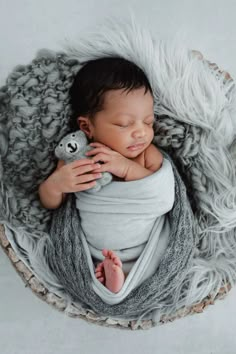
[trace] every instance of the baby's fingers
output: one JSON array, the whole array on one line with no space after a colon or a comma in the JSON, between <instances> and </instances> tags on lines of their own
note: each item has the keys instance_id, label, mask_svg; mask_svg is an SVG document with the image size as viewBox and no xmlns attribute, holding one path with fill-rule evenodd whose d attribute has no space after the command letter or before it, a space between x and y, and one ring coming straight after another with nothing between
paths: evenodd
<instances>
[{"instance_id":1,"label":"baby's fingers","mask_svg":"<svg viewBox=\"0 0 236 354\"><path fill-rule=\"evenodd\" d=\"M84 155L89 156L93 156L98 154L101 153L109 155L111 155L113 150L111 150L111 149L104 146L98 146L100 147L95 147L95 148L85 153L87 154Z\"/></svg>"},{"instance_id":2,"label":"baby's fingers","mask_svg":"<svg viewBox=\"0 0 236 354\"><path fill-rule=\"evenodd\" d=\"M96 183L95 179L101 178L102 177L101 173L95 173L93 174L86 174L82 176L77 177L76 182L76 184L73 190L73 192L77 192L84 191L93 187L97 184Z\"/></svg>"},{"instance_id":3,"label":"baby's fingers","mask_svg":"<svg viewBox=\"0 0 236 354\"><path fill-rule=\"evenodd\" d=\"M93 173L91 174L87 174L81 175L76 177L75 182L76 185L86 183L102 177L101 173Z\"/></svg>"},{"instance_id":4,"label":"baby's fingers","mask_svg":"<svg viewBox=\"0 0 236 354\"><path fill-rule=\"evenodd\" d=\"M86 158L82 159L76 160L72 162L67 164L66 166L68 166L70 168L76 168L81 166L94 164L94 161L91 159L87 158L87 159Z\"/></svg>"},{"instance_id":5,"label":"baby's fingers","mask_svg":"<svg viewBox=\"0 0 236 354\"><path fill-rule=\"evenodd\" d=\"M109 147L101 143L95 142L88 144L93 147L103 147L107 149L111 150Z\"/></svg>"},{"instance_id":6,"label":"baby's fingers","mask_svg":"<svg viewBox=\"0 0 236 354\"><path fill-rule=\"evenodd\" d=\"M105 153L99 152L101 153L99 153L96 155L92 157L93 161L96 163L106 163L110 161L111 161L112 157L109 155Z\"/></svg>"},{"instance_id":7,"label":"baby's fingers","mask_svg":"<svg viewBox=\"0 0 236 354\"><path fill-rule=\"evenodd\" d=\"M99 164L95 164L95 165L99 165L99 167L94 169L93 172L94 173L100 173L108 171L107 170L107 164L101 164L103 165Z\"/></svg>"},{"instance_id":8,"label":"baby's fingers","mask_svg":"<svg viewBox=\"0 0 236 354\"><path fill-rule=\"evenodd\" d=\"M95 163L89 165L79 166L77 167L72 170L74 175L77 176L79 176L85 174L89 172L93 172L98 169L100 165Z\"/></svg>"},{"instance_id":9,"label":"baby's fingers","mask_svg":"<svg viewBox=\"0 0 236 354\"><path fill-rule=\"evenodd\" d=\"M80 192L90 189L95 186L96 186L96 181L90 181L92 182L81 184L80 184L77 186L76 187L73 192L76 193L76 192Z\"/></svg>"}]
</instances>

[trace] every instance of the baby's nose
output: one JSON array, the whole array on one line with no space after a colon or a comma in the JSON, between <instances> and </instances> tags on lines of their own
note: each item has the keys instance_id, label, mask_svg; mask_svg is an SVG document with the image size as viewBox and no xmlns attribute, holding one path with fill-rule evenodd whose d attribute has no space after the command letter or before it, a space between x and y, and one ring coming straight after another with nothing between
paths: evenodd
<instances>
[{"instance_id":1,"label":"baby's nose","mask_svg":"<svg viewBox=\"0 0 236 354\"><path fill-rule=\"evenodd\" d=\"M136 138L144 137L146 133L144 128L142 127L138 127L140 128L136 128L133 132L133 136Z\"/></svg>"}]
</instances>

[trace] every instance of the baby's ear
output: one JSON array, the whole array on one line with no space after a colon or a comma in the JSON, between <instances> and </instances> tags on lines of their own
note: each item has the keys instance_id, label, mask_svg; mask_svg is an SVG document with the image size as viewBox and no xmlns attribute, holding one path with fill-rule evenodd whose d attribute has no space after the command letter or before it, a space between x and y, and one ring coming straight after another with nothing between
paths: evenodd
<instances>
[{"instance_id":1,"label":"baby's ear","mask_svg":"<svg viewBox=\"0 0 236 354\"><path fill-rule=\"evenodd\" d=\"M92 138L91 123L88 117L81 117L81 116L77 118L77 122L81 131L83 131L90 140Z\"/></svg>"}]
</instances>

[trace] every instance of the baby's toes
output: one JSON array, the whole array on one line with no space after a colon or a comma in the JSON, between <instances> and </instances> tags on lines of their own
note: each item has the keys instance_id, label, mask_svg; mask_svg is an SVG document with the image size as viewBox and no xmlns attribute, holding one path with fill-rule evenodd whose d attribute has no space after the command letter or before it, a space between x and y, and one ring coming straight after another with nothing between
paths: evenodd
<instances>
[{"instance_id":1,"label":"baby's toes","mask_svg":"<svg viewBox=\"0 0 236 354\"><path fill-rule=\"evenodd\" d=\"M104 269L104 263L103 262L99 263L96 267L95 272L100 271L98 272L102 272Z\"/></svg>"},{"instance_id":2,"label":"baby's toes","mask_svg":"<svg viewBox=\"0 0 236 354\"><path fill-rule=\"evenodd\" d=\"M120 266L118 267L122 267L122 263L120 259L115 253L114 251L109 251L111 252L110 255L111 258L114 264Z\"/></svg>"},{"instance_id":3,"label":"baby's toes","mask_svg":"<svg viewBox=\"0 0 236 354\"><path fill-rule=\"evenodd\" d=\"M105 284L105 278L104 277L100 277L99 279L98 277L99 282L103 284L104 286Z\"/></svg>"},{"instance_id":4,"label":"baby's toes","mask_svg":"<svg viewBox=\"0 0 236 354\"><path fill-rule=\"evenodd\" d=\"M108 257L112 260L114 261L114 258L117 258L117 256L114 251L110 250L108 252Z\"/></svg>"},{"instance_id":5,"label":"baby's toes","mask_svg":"<svg viewBox=\"0 0 236 354\"><path fill-rule=\"evenodd\" d=\"M122 263L119 257L115 256L117 257L115 257L112 259L114 264L120 267L122 267Z\"/></svg>"},{"instance_id":6,"label":"baby's toes","mask_svg":"<svg viewBox=\"0 0 236 354\"><path fill-rule=\"evenodd\" d=\"M97 271L95 273L96 278L98 278L104 276L103 272Z\"/></svg>"},{"instance_id":7,"label":"baby's toes","mask_svg":"<svg viewBox=\"0 0 236 354\"><path fill-rule=\"evenodd\" d=\"M95 274L96 278L103 284L105 283L104 271L97 271L96 269Z\"/></svg>"},{"instance_id":8,"label":"baby's toes","mask_svg":"<svg viewBox=\"0 0 236 354\"><path fill-rule=\"evenodd\" d=\"M103 274L102 273L99 277L96 273L96 277L99 282L103 284L105 284L105 279Z\"/></svg>"},{"instance_id":9,"label":"baby's toes","mask_svg":"<svg viewBox=\"0 0 236 354\"><path fill-rule=\"evenodd\" d=\"M108 252L110 252L106 249L104 249L103 248L102 253L104 257L108 257Z\"/></svg>"}]
</instances>

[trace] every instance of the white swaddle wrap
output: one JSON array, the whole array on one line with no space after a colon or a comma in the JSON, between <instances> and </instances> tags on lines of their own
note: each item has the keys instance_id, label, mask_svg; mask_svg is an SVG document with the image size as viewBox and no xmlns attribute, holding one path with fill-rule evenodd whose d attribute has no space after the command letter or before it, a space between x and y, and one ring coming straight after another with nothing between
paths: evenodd
<instances>
[{"instance_id":1,"label":"white swaddle wrap","mask_svg":"<svg viewBox=\"0 0 236 354\"><path fill-rule=\"evenodd\" d=\"M167 213L171 210L174 202L174 176L170 162L164 158L162 166L158 171L147 177L135 181L123 182L118 182L114 181L103 187L100 191L95 193L90 191L80 192L77 199L76 204L80 212L82 233L82 240L88 256L89 265L93 281L94 290L104 301L110 304L115 304L121 301L137 286L144 280L154 273L167 246L170 227ZM123 271L129 273L122 288L119 293L115 294L111 292L100 283L96 278L94 274L94 263L103 260L102 248L111 249L120 257L123 264Z\"/></svg>"}]
</instances>

